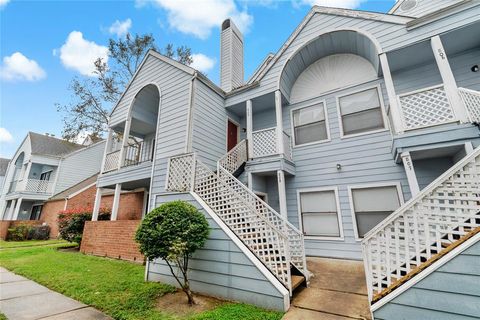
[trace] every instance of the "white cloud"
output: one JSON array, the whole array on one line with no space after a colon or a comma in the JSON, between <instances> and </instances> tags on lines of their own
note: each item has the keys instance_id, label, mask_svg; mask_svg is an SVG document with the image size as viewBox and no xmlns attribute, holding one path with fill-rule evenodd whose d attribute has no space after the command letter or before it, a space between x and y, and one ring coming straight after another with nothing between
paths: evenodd
<instances>
[{"instance_id":1,"label":"white cloud","mask_svg":"<svg viewBox=\"0 0 480 320\"><path fill-rule=\"evenodd\" d=\"M5 7L3 6L7 6L5 5L11 0L0 0L0 8Z\"/></svg>"},{"instance_id":2,"label":"white cloud","mask_svg":"<svg viewBox=\"0 0 480 320\"><path fill-rule=\"evenodd\" d=\"M365 0L292 0L294 5L298 6L301 5L307 5L311 6L316 5L330 7L343 8L350 9L354 9L359 7L361 3L367 1Z\"/></svg>"},{"instance_id":3,"label":"white cloud","mask_svg":"<svg viewBox=\"0 0 480 320\"><path fill-rule=\"evenodd\" d=\"M0 77L8 81L22 80L31 81L41 80L39 79L45 78L46 74L44 70L40 67L36 61L29 59L20 52L16 52L9 56L5 56L3 59L3 64L0 68Z\"/></svg>"},{"instance_id":4,"label":"white cloud","mask_svg":"<svg viewBox=\"0 0 480 320\"><path fill-rule=\"evenodd\" d=\"M6 128L0 127L0 142L4 143L8 143L13 142L13 137L9 131Z\"/></svg>"},{"instance_id":5,"label":"white cloud","mask_svg":"<svg viewBox=\"0 0 480 320\"><path fill-rule=\"evenodd\" d=\"M108 62L108 48L104 46L99 45L92 41L85 40L82 33L78 31L72 31L68 36L66 41L60 49L60 58L62 63L66 68L78 71L83 75L92 76L94 75L94 61L101 57L105 62ZM54 55L57 53L55 50Z\"/></svg>"},{"instance_id":6,"label":"white cloud","mask_svg":"<svg viewBox=\"0 0 480 320\"><path fill-rule=\"evenodd\" d=\"M132 22L130 18L129 18L124 21L121 21L117 20L110 26L108 30L110 34L116 34L118 38L119 37L125 36L128 32L132 25Z\"/></svg>"},{"instance_id":7,"label":"white cloud","mask_svg":"<svg viewBox=\"0 0 480 320\"><path fill-rule=\"evenodd\" d=\"M216 62L215 60L203 54L199 53L200 54L192 54L192 58L193 62L192 61L191 67L200 71L206 73L211 70L214 66Z\"/></svg>"},{"instance_id":8,"label":"white cloud","mask_svg":"<svg viewBox=\"0 0 480 320\"><path fill-rule=\"evenodd\" d=\"M167 11L169 25L174 29L186 34L191 34L202 39L206 39L210 34L213 28L219 28L222 22L227 18L232 18L235 23L242 32L246 33L253 22L253 17L245 10L239 10L233 0L204 0L200 1L182 0L155 0L156 4ZM141 2L143 0L136 0Z\"/></svg>"}]
</instances>

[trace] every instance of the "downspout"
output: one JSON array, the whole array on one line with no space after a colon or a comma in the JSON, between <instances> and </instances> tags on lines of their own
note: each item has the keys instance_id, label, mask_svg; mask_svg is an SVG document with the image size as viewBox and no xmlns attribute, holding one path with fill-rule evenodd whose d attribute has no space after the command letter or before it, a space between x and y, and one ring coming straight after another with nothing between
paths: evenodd
<instances>
[{"instance_id":1,"label":"downspout","mask_svg":"<svg viewBox=\"0 0 480 320\"><path fill-rule=\"evenodd\" d=\"M189 107L187 117L187 121L185 149L185 153L189 153L192 152L193 125L194 106L195 102L196 82L197 77L198 79L198 72L194 70L194 73L191 79L189 97Z\"/></svg>"}]
</instances>

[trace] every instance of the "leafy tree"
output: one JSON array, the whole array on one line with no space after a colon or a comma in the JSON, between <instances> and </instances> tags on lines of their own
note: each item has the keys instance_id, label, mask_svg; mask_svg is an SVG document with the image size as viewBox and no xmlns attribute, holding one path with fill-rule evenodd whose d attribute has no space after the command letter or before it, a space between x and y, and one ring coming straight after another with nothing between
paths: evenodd
<instances>
[{"instance_id":1,"label":"leafy tree","mask_svg":"<svg viewBox=\"0 0 480 320\"><path fill-rule=\"evenodd\" d=\"M94 77L74 77L69 86L73 100L67 104L56 104L57 110L63 113L63 137L71 142L81 134L87 132L98 138L107 130L107 124L110 111L119 98L137 69L146 53L151 49L158 50L153 35L147 34L134 36L127 34L125 38L109 39L109 59L108 63L99 57L94 63ZM191 49L185 46L175 47L169 43L161 53L186 65L192 64Z\"/></svg>"},{"instance_id":2,"label":"leafy tree","mask_svg":"<svg viewBox=\"0 0 480 320\"><path fill-rule=\"evenodd\" d=\"M172 274L188 298L188 302L191 306L195 303L189 284L188 275L189 260L197 249L203 247L207 239L209 232L209 226L205 217L192 205L184 201L173 201L164 204L151 211L142 222L136 233L135 239L140 245L140 250L148 259L152 260L160 258L164 260L169 267ZM177 271L174 270L174 264L177 268Z\"/></svg>"}]
</instances>

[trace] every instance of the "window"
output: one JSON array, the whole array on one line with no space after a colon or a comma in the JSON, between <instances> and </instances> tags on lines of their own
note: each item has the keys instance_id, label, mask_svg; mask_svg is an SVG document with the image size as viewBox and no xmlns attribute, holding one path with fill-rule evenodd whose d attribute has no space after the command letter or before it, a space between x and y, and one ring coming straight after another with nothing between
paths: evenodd
<instances>
[{"instance_id":1,"label":"window","mask_svg":"<svg viewBox=\"0 0 480 320\"><path fill-rule=\"evenodd\" d=\"M310 191L299 191L299 206L303 233L307 236L326 237L335 238L342 237L341 224L339 214L336 190L314 190Z\"/></svg>"},{"instance_id":2,"label":"window","mask_svg":"<svg viewBox=\"0 0 480 320\"><path fill-rule=\"evenodd\" d=\"M356 223L356 230L357 238L363 238L364 235L379 223L390 215L394 211L400 207L401 204L400 185L392 185L388 186L351 188L351 199L354 218L354 222Z\"/></svg>"},{"instance_id":3,"label":"window","mask_svg":"<svg viewBox=\"0 0 480 320\"><path fill-rule=\"evenodd\" d=\"M41 173L40 177L40 181L41 180L49 181L50 179L50 175L51 177L52 170L49 171Z\"/></svg>"},{"instance_id":4,"label":"window","mask_svg":"<svg viewBox=\"0 0 480 320\"><path fill-rule=\"evenodd\" d=\"M294 139L295 145L305 144L329 139L326 119L324 102L318 104L298 109L292 111Z\"/></svg>"},{"instance_id":5,"label":"window","mask_svg":"<svg viewBox=\"0 0 480 320\"><path fill-rule=\"evenodd\" d=\"M39 220L40 218L41 213L43 205L35 205L33 206L32 207L30 216L30 220Z\"/></svg>"},{"instance_id":6,"label":"window","mask_svg":"<svg viewBox=\"0 0 480 320\"><path fill-rule=\"evenodd\" d=\"M377 87L339 98L339 104L343 135L350 135L362 133L385 128L382 108Z\"/></svg>"}]
</instances>

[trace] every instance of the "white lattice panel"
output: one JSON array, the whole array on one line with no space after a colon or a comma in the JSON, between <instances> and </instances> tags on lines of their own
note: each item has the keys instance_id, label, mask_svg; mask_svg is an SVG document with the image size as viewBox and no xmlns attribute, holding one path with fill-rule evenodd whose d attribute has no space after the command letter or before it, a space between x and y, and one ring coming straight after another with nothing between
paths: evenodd
<instances>
[{"instance_id":1,"label":"white lattice panel","mask_svg":"<svg viewBox=\"0 0 480 320\"><path fill-rule=\"evenodd\" d=\"M218 161L219 165L232 174L241 167L241 165L247 161L247 140L243 140L240 142L226 154Z\"/></svg>"},{"instance_id":2,"label":"white lattice panel","mask_svg":"<svg viewBox=\"0 0 480 320\"><path fill-rule=\"evenodd\" d=\"M480 123L480 92L468 89L463 88L459 88L459 93L466 108L468 113L469 119L472 123Z\"/></svg>"},{"instance_id":3,"label":"white lattice panel","mask_svg":"<svg viewBox=\"0 0 480 320\"><path fill-rule=\"evenodd\" d=\"M384 221L367 234L362 243L364 252L366 273L370 297L388 287L397 280L406 275L413 269L444 250L444 248L480 225L480 147L473 153L462 160L435 181L414 198L400 208Z\"/></svg>"},{"instance_id":4,"label":"white lattice panel","mask_svg":"<svg viewBox=\"0 0 480 320\"><path fill-rule=\"evenodd\" d=\"M253 144L253 158L261 157L271 155L277 154L278 153L276 141L277 141L276 128L271 128L269 129L265 129L253 132L252 134Z\"/></svg>"},{"instance_id":5,"label":"white lattice panel","mask_svg":"<svg viewBox=\"0 0 480 320\"><path fill-rule=\"evenodd\" d=\"M454 113L443 86L436 86L411 93L400 95L399 99L403 117L405 129L408 130L431 126L454 121L455 117Z\"/></svg>"},{"instance_id":6,"label":"white lattice panel","mask_svg":"<svg viewBox=\"0 0 480 320\"><path fill-rule=\"evenodd\" d=\"M194 176L194 171L195 157L192 153L179 156L173 157L169 159L168 169L167 173L166 190L174 192L183 192L191 190Z\"/></svg>"},{"instance_id":7,"label":"white lattice panel","mask_svg":"<svg viewBox=\"0 0 480 320\"><path fill-rule=\"evenodd\" d=\"M102 171L106 172L118 169L119 163L120 150L116 150L118 151L114 151L107 154L105 159L104 170Z\"/></svg>"}]
</instances>

